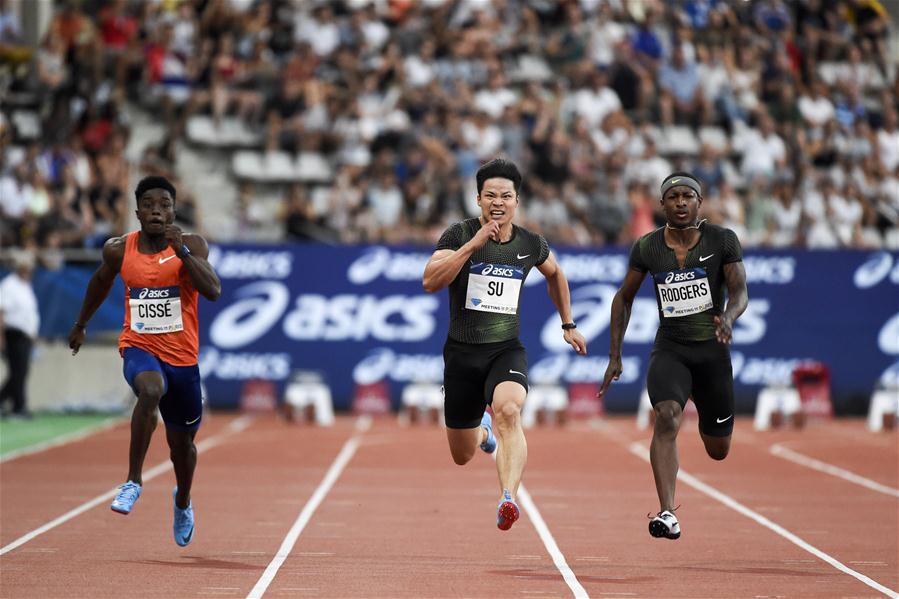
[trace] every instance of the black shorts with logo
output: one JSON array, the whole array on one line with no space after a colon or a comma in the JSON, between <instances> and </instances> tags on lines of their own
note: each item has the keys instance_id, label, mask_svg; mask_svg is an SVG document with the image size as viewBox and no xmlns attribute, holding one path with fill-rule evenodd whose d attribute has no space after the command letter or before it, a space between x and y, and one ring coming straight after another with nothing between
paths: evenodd
<instances>
[{"instance_id":1,"label":"black shorts with logo","mask_svg":"<svg viewBox=\"0 0 899 599\"><path fill-rule=\"evenodd\" d=\"M519 383L527 390L528 361L525 348L518 339L492 343L474 344L463 343L448 338L444 347L444 400L445 422L447 427L458 429L474 428L479 425L487 405L491 404L495 387L501 382L512 381Z\"/></svg>"},{"instance_id":2,"label":"black shorts with logo","mask_svg":"<svg viewBox=\"0 0 899 599\"><path fill-rule=\"evenodd\" d=\"M700 432L710 436L725 437L732 435L734 416L734 398L732 365L728 346L714 339L703 341L679 342L657 335L652 352L647 377L647 386L652 406L664 400L675 400L683 407L691 396L698 411Z\"/></svg>"}]
</instances>

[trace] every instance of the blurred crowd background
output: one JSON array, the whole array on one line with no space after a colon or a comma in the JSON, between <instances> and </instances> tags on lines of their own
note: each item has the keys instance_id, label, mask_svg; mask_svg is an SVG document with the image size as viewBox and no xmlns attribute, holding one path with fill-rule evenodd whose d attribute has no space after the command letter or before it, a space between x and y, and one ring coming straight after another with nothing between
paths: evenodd
<instances>
[{"instance_id":1,"label":"blurred crowd background","mask_svg":"<svg viewBox=\"0 0 899 599\"><path fill-rule=\"evenodd\" d=\"M25 0L0 0L0 241L4 247L35 247L48 267L134 227L134 183L145 174L162 174L176 181L179 224L214 241L390 242L432 245L447 224L476 213L474 173L482 162L502 154L517 162L525 175L518 222L547 236L551 243L579 246L626 245L665 222L658 208L658 184L673 169L692 170L704 183L703 217L735 230L746 247L899 248L899 46L895 6L876 0L351 0L320 2L309 0L32 0L50 6L38 11Z\"/></svg>"}]
</instances>

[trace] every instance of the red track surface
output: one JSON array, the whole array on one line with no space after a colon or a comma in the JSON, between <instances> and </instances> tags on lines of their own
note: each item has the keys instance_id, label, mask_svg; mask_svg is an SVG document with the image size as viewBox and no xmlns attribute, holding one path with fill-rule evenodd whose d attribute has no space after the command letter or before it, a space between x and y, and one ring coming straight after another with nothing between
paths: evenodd
<instances>
[{"instance_id":1,"label":"red track surface","mask_svg":"<svg viewBox=\"0 0 899 599\"><path fill-rule=\"evenodd\" d=\"M495 529L495 506L499 497L493 461L482 455L463 469L451 463L442 429L426 426L402 428L392 419L377 420L368 432L356 433L353 419L343 418L331 429L292 425L263 416L242 432L226 433L233 416L214 416L201 431L200 439L228 435L200 455L193 497L198 514L195 542L183 550L172 542L171 491L175 478L170 471L148 482L134 512L125 518L108 510L108 500L0 556L0 597L246 597L268 566L288 532L349 437L359 433L362 443L315 513L264 593L267 597L572 597L526 511L509 533ZM683 535L677 542L650 538L645 515L657 507L650 466L628 448L635 440L646 446L649 434L635 430L630 418L528 431L530 458L524 482L572 571L590 597L881 597L885 596L713 498L681 483L678 490ZM749 421L738 421L732 455L720 464L705 457L693 422L686 423L680 442L682 469L885 587L899 591L899 499L777 457L769 449L775 443L895 489L899 487L899 451L896 434L869 434L857 420L810 427L804 431L752 432ZM4 546L119 484L125 471L129 428L124 425L71 444L0 464L0 545ZM168 459L161 431L152 446L146 468Z\"/></svg>"}]
</instances>

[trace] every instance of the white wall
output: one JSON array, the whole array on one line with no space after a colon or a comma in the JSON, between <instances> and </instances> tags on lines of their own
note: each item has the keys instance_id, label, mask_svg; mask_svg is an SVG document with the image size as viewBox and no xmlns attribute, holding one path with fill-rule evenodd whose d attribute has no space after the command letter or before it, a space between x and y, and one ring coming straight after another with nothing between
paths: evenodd
<instances>
[{"instance_id":1,"label":"white wall","mask_svg":"<svg viewBox=\"0 0 899 599\"><path fill-rule=\"evenodd\" d=\"M28 409L33 411L90 409L104 411L127 410L132 404L134 397L122 374L122 362L116 346L107 344L83 346L76 357L71 356L71 350L62 342L37 342L27 383ZM7 368L5 362L0 362L0 380L5 381Z\"/></svg>"}]
</instances>

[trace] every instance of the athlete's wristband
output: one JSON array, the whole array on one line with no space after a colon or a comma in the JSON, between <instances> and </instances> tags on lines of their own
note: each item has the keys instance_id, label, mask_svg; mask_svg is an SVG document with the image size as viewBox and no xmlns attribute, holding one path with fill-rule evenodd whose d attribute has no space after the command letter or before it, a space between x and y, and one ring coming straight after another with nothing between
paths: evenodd
<instances>
[{"instance_id":1,"label":"athlete's wristband","mask_svg":"<svg viewBox=\"0 0 899 599\"><path fill-rule=\"evenodd\" d=\"M191 254L190 250L186 244L182 244L181 248L176 254L179 258L183 258L182 259Z\"/></svg>"},{"instance_id":2,"label":"athlete's wristband","mask_svg":"<svg viewBox=\"0 0 899 599\"><path fill-rule=\"evenodd\" d=\"M563 330L567 330L576 329L577 327L576 323L575 322L571 322L569 323L564 323L560 326Z\"/></svg>"}]
</instances>

